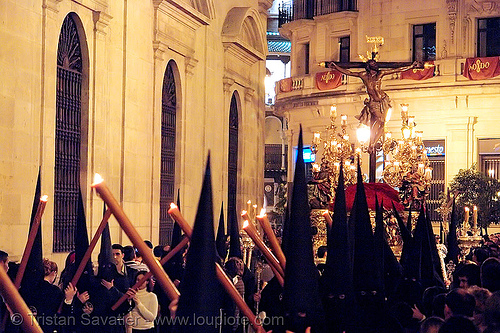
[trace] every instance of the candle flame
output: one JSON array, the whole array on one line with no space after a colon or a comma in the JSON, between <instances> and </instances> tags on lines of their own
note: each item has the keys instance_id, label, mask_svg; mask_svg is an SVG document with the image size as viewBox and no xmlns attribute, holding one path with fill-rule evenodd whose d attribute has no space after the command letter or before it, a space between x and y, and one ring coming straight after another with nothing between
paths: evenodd
<instances>
[{"instance_id":1,"label":"candle flame","mask_svg":"<svg viewBox=\"0 0 500 333\"><path fill-rule=\"evenodd\" d=\"M257 208L257 204L255 204L252 206L255 210Z\"/></svg>"},{"instance_id":2,"label":"candle flame","mask_svg":"<svg viewBox=\"0 0 500 333\"><path fill-rule=\"evenodd\" d=\"M173 203L170 204L170 209L176 209L177 207L177 205Z\"/></svg>"},{"instance_id":3,"label":"candle flame","mask_svg":"<svg viewBox=\"0 0 500 333\"><path fill-rule=\"evenodd\" d=\"M40 199L41 201L46 202L48 201L48 195L43 195Z\"/></svg>"},{"instance_id":4,"label":"candle flame","mask_svg":"<svg viewBox=\"0 0 500 333\"><path fill-rule=\"evenodd\" d=\"M474 205L473 208L474 211L477 211L477 206Z\"/></svg>"},{"instance_id":5,"label":"candle flame","mask_svg":"<svg viewBox=\"0 0 500 333\"><path fill-rule=\"evenodd\" d=\"M243 229L247 228L249 225L248 219L247 221L246 219L243 223Z\"/></svg>"},{"instance_id":6,"label":"candle flame","mask_svg":"<svg viewBox=\"0 0 500 333\"><path fill-rule=\"evenodd\" d=\"M242 210L241 215L242 216L246 215L247 213L247 211L246 210Z\"/></svg>"},{"instance_id":7,"label":"candle flame","mask_svg":"<svg viewBox=\"0 0 500 333\"><path fill-rule=\"evenodd\" d=\"M265 215L266 213L266 208L262 208L260 212L259 218L260 217L261 217Z\"/></svg>"},{"instance_id":8,"label":"candle flame","mask_svg":"<svg viewBox=\"0 0 500 333\"><path fill-rule=\"evenodd\" d=\"M464 209L467 213L469 211L469 207L464 207Z\"/></svg>"},{"instance_id":9,"label":"candle flame","mask_svg":"<svg viewBox=\"0 0 500 333\"><path fill-rule=\"evenodd\" d=\"M251 200L248 200L247 203L249 206L251 204Z\"/></svg>"},{"instance_id":10,"label":"candle flame","mask_svg":"<svg viewBox=\"0 0 500 333\"><path fill-rule=\"evenodd\" d=\"M95 173L94 177L94 181L92 185L91 186L93 187L103 182L105 180L97 173Z\"/></svg>"}]
</instances>

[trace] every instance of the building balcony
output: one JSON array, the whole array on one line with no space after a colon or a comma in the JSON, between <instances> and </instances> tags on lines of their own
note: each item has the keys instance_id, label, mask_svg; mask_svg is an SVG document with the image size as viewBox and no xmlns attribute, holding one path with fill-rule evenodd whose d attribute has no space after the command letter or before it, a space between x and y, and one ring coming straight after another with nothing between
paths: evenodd
<instances>
[{"instance_id":1,"label":"building balcony","mask_svg":"<svg viewBox=\"0 0 500 333\"><path fill-rule=\"evenodd\" d=\"M317 104L320 99L339 99L338 102L361 101L367 96L360 78L342 75L341 85L333 89L319 89L316 77L318 73L328 73L328 69L318 67L318 70L311 74L295 76L278 81L275 85L276 98L275 105L275 110L277 114L281 114L285 109L307 107ZM393 98L400 90L405 92L430 89L432 94L439 94L440 88L459 89L468 89L462 90L473 94L473 87L477 87L483 90L489 87L496 90L500 84L500 76L488 79L475 81L469 79L463 76L465 58L459 58L457 59L445 59L435 61L435 66L434 76L425 80L400 79L400 74L387 75L383 80L383 89ZM349 99L349 96L357 96L353 99ZM353 71L358 71L362 69L353 69Z\"/></svg>"},{"instance_id":2,"label":"building balcony","mask_svg":"<svg viewBox=\"0 0 500 333\"><path fill-rule=\"evenodd\" d=\"M350 11L357 11L357 0L294 0L292 1L283 1L278 8L279 27L289 22L301 19L312 19L316 16L326 15L337 12Z\"/></svg>"}]
</instances>

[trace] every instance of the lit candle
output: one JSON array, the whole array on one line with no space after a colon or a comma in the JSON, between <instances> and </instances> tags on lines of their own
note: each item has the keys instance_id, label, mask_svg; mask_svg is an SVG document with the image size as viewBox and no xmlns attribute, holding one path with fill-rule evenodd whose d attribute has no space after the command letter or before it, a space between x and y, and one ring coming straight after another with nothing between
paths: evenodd
<instances>
[{"instance_id":1,"label":"lit candle","mask_svg":"<svg viewBox=\"0 0 500 333\"><path fill-rule=\"evenodd\" d=\"M228 294L236 304L236 305L241 311L249 320L251 324L256 331L260 333L266 333L263 329L257 322L255 316L236 289L234 285L231 281L218 263L215 263L216 272L217 278ZM168 212L175 221L177 222L188 238L191 238L192 233L192 229L180 212L177 206L173 203L171 203L170 208Z\"/></svg>"},{"instance_id":2,"label":"lit candle","mask_svg":"<svg viewBox=\"0 0 500 333\"><path fill-rule=\"evenodd\" d=\"M243 229L249 236L260 250L266 259L268 263L278 279L279 281L283 280L284 275L284 271L278 262L278 261L261 239L252 223L247 220L245 220L243 225Z\"/></svg>"},{"instance_id":3,"label":"lit candle","mask_svg":"<svg viewBox=\"0 0 500 333\"><path fill-rule=\"evenodd\" d=\"M341 116L341 124L342 126L346 126L347 124L347 115L343 114Z\"/></svg>"},{"instance_id":4,"label":"lit candle","mask_svg":"<svg viewBox=\"0 0 500 333\"><path fill-rule=\"evenodd\" d=\"M424 174L424 165L423 163L419 163L418 166L418 173L422 175Z\"/></svg>"},{"instance_id":5,"label":"lit candle","mask_svg":"<svg viewBox=\"0 0 500 333\"><path fill-rule=\"evenodd\" d=\"M402 110L401 113L401 117L404 122L408 117L408 104L402 104L400 105Z\"/></svg>"},{"instance_id":6,"label":"lit candle","mask_svg":"<svg viewBox=\"0 0 500 333\"><path fill-rule=\"evenodd\" d=\"M336 118L337 116L337 110L336 106L333 106L332 104L330 111L330 117L332 118Z\"/></svg>"},{"instance_id":7,"label":"lit candle","mask_svg":"<svg viewBox=\"0 0 500 333\"><path fill-rule=\"evenodd\" d=\"M313 143L317 145L318 144L320 143L321 137L321 133L319 132L314 132L313 141Z\"/></svg>"},{"instance_id":8,"label":"lit candle","mask_svg":"<svg viewBox=\"0 0 500 333\"><path fill-rule=\"evenodd\" d=\"M48 198L48 196L44 194L40 199L34 219L31 227L29 233L27 243L25 247L19 268L16 275L14 284L17 289L19 289L26 269L31 252L41 221L42 216L44 212Z\"/></svg>"},{"instance_id":9,"label":"lit candle","mask_svg":"<svg viewBox=\"0 0 500 333\"><path fill-rule=\"evenodd\" d=\"M242 216L243 220L249 220L250 222L250 218L247 211L245 210L244 209L241 213L241 218Z\"/></svg>"},{"instance_id":10,"label":"lit candle","mask_svg":"<svg viewBox=\"0 0 500 333\"><path fill-rule=\"evenodd\" d=\"M257 216L257 220L258 220L261 226L269 241L271 248L274 252L279 262L281 267L285 270L286 263L286 259L284 254L274 232L271 226L268 218L266 212L265 214L265 209L262 209L260 215Z\"/></svg>"},{"instance_id":11,"label":"lit candle","mask_svg":"<svg viewBox=\"0 0 500 333\"><path fill-rule=\"evenodd\" d=\"M467 230L469 221L469 207L464 207L465 212L464 229L465 230Z\"/></svg>"},{"instance_id":12,"label":"lit candle","mask_svg":"<svg viewBox=\"0 0 500 333\"><path fill-rule=\"evenodd\" d=\"M328 210L325 210L322 214L322 215L325 219L328 224L329 228L332 228L333 222Z\"/></svg>"},{"instance_id":13,"label":"lit candle","mask_svg":"<svg viewBox=\"0 0 500 333\"><path fill-rule=\"evenodd\" d=\"M494 176L494 172L495 174L494 169L489 169L488 172L489 177L493 178Z\"/></svg>"},{"instance_id":14,"label":"lit candle","mask_svg":"<svg viewBox=\"0 0 500 333\"><path fill-rule=\"evenodd\" d=\"M477 207L475 204L473 207L473 227L472 225L473 230L477 230Z\"/></svg>"},{"instance_id":15,"label":"lit candle","mask_svg":"<svg viewBox=\"0 0 500 333\"><path fill-rule=\"evenodd\" d=\"M247 207L246 211L250 214L251 208L251 200L248 200L247 203Z\"/></svg>"},{"instance_id":16,"label":"lit candle","mask_svg":"<svg viewBox=\"0 0 500 333\"><path fill-rule=\"evenodd\" d=\"M43 333L35 317L26 304L19 293L17 289L14 285L2 266L0 266L0 293L4 299L7 306L11 309L13 313L22 316L22 318L17 318L22 327L24 332L35 333ZM0 320L4 320L1 317Z\"/></svg>"},{"instance_id":17,"label":"lit candle","mask_svg":"<svg viewBox=\"0 0 500 333\"><path fill-rule=\"evenodd\" d=\"M428 168L427 167L425 171L424 178L425 180L430 181L432 178L432 169L433 168L429 167Z\"/></svg>"},{"instance_id":18,"label":"lit candle","mask_svg":"<svg viewBox=\"0 0 500 333\"><path fill-rule=\"evenodd\" d=\"M123 230L133 244L141 254L148 267L153 273L171 301L177 300L179 296L179 292L158 261L154 257L152 251L147 246L143 239L132 224L117 201L112 194L100 175L96 174L92 185L113 214Z\"/></svg>"}]
</instances>

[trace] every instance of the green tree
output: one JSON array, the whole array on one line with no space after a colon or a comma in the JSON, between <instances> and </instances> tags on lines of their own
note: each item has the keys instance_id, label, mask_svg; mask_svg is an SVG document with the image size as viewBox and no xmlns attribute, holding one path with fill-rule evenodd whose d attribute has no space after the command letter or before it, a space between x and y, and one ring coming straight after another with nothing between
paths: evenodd
<instances>
[{"instance_id":1,"label":"green tree","mask_svg":"<svg viewBox=\"0 0 500 333\"><path fill-rule=\"evenodd\" d=\"M468 169L461 169L450 183L450 192L456 196L456 202L458 210L459 220L463 222L464 218L464 207L467 206L470 208L470 222L472 225L472 209L474 205L478 207L478 227L482 227L487 228L490 223L499 223L500 219L500 203L499 199L500 193L500 182L496 179L488 176L478 170L475 164Z\"/></svg>"}]
</instances>

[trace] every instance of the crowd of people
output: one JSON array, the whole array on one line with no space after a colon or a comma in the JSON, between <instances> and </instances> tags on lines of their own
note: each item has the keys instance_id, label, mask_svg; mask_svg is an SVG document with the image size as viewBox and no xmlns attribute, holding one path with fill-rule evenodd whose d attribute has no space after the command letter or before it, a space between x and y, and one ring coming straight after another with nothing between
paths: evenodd
<instances>
[{"instance_id":1,"label":"crowd of people","mask_svg":"<svg viewBox=\"0 0 500 333\"><path fill-rule=\"evenodd\" d=\"M74 268L74 251L68 255L66 266L58 279L59 270L56 263L47 259L43 259L44 277L36 289L20 292L45 332L107 332L138 333L171 331L170 322L156 318L173 318L172 304L152 277L136 289L130 288L149 271L134 246L123 247L119 244L112 244L113 265L110 269L99 268L95 275L74 286L70 282ZM481 247L471 249L466 259L457 265L452 276L452 283L449 287L431 286L425 288L415 279L402 277L392 295L388 295L382 317L386 321L383 332L423 333L440 332L474 332L495 333L500 332L500 265L498 245L485 239ZM269 271L257 286L255 277L239 257L231 257L226 260L219 259L236 288L252 309L258 304L261 319L267 331L285 332L283 320L276 320L285 316L281 303L283 288ZM180 262L171 262L164 267L167 273L175 278L174 283L178 286L182 279L184 259ZM0 264L12 277L18 264L9 261L8 253L0 250ZM241 312L228 297L223 310L226 316L239 317ZM249 327L236 320L222 329L226 332L242 332ZM158 246L153 250L158 259L167 254L170 248ZM129 299L115 311L110 308L125 293ZM18 332L20 327L9 323L5 332ZM320 282L326 266L322 263L317 266ZM326 247L321 247L319 251L323 262L327 255ZM2 304L3 314L7 308ZM146 243L152 248L151 242Z\"/></svg>"},{"instance_id":2,"label":"crowd of people","mask_svg":"<svg viewBox=\"0 0 500 333\"><path fill-rule=\"evenodd\" d=\"M403 242L401 260L396 259L385 238L382 208L376 201L375 228L373 233L359 165L355 201L348 222L342 171L339 177L332 224L328 231L327 248L321 248L320 255L326 263L315 267L311 235L310 215L302 154L302 136L299 134L299 147L293 191L283 228L281 245L286 259L284 273L279 272L254 275L262 259L256 249L248 267L243 261L237 221L230 221L230 241L220 248L215 240L212 205L210 171L208 163L194 225L188 246L164 264L163 268L180 292L180 298L171 300L154 277L134 287L149 272L140 255L134 247L117 244L101 247L100 259L95 271L91 267L86 269L75 285L70 281L74 280L78 255L70 252L59 280L57 265L49 260L43 259L43 278L21 286L20 293L45 332L84 333L104 332L117 333L172 332L182 333L251 332L252 327L243 315L246 306L254 313L266 332L279 333L329 332L339 333L500 333L500 262L498 245L485 236L480 247L472 249L462 260L457 252L458 245L449 248L446 264L450 266L449 284L445 282L428 212L422 207L414 229L410 220L406 225L394 210ZM10 312L2 297L0 318L7 318L5 333L20 332L19 315ZM216 273L216 262L223 267L227 278L244 301L237 306L235 295L229 296ZM9 262L8 253L0 251L0 267L14 277L17 264ZM158 259L165 257L174 248L159 246L155 248L146 240L149 248ZM172 241L176 245L181 242L180 228L178 234ZM122 298L127 300L118 306L117 301Z\"/></svg>"}]
</instances>

